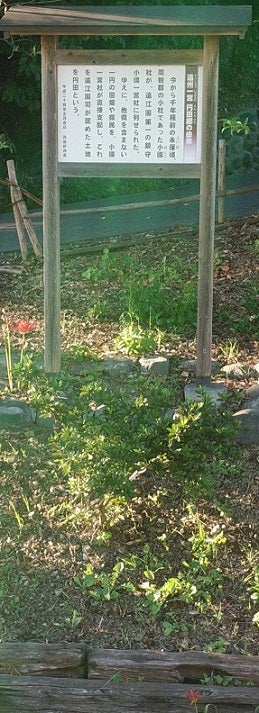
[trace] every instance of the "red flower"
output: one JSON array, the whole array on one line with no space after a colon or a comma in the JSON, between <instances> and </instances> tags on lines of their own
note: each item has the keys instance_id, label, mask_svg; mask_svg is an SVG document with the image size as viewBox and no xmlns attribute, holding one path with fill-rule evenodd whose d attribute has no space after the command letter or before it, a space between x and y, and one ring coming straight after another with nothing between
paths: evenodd
<instances>
[{"instance_id":1,"label":"red flower","mask_svg":"<svg viewBox=\"0 0 259 713\"><path fill-rule=\"evenodd\" d=\"M33 331L39 327L39 323L37 322L31 322L24 319L22 319L15 322L11 322L10 324L10 328L12 332L23 334L29 333Z\"/></svg>"},{"instance_id":2,"label":"red flower","mask_svg":"<svg viewBox=\"0 0 259 713\"><path fill-rule=\"evenodd\" d=\"M186 697L191 704L195 703L199 698L201 696L201 692L199 690L195 691L191 689L186 691Z\"/></svg>"}]
</instances>

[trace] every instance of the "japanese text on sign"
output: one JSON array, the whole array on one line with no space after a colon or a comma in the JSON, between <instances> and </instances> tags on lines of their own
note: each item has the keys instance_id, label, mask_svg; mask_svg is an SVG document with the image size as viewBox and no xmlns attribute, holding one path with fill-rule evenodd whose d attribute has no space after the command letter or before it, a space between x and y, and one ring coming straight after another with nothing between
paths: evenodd
<instances>
[{"instance_id":1,"label":"japanese text on sign","mask_svg":"<svg viewBox=\"0 0 259 713\"><path fill-rule=\"evenodd\" d=\"M58 65L58 112L59 162L82 163L90 162L139 163L200 163L202 72L202 67L181 65L171 66L122 65L88 66Z\"/></svg>"}]
</instances>

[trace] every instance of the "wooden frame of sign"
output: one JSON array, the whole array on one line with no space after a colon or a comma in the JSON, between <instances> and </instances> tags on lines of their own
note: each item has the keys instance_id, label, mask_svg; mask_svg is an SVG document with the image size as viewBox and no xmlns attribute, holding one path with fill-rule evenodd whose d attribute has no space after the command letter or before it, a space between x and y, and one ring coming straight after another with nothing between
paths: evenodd
<instances>
[{"instance_id":1,"label":"wooden frame of sign","mask_svg":"<svg viewBox=\"0 0 259 713\"><path fill-rule=\"evenodd\" d=\"M59 176L70 175L132 175L195 177L200 176L199 261L198 290L197 355L196 383L207 384L211 377L212 317L213 313L213 268L216 180L217 142L217 119L219 40L221 35L236 35L243 37L251 21L251 6L194 6L161 7L157 6L134 6L62 8L33 6L12 6L0 21L0 31L12 34L29 35L36 34L41 36L42 60L42 127L43 149L43 210L45 345L45 372L50 373L59 373L61 361L60 336L60 215ZM179 51L156 52L156 62L164 64L203 64L201 162L188 164L158 163L151 165L129 163L125 172L126 164L107 163L61 162L58 155L58 90L57 71L58 63L85 63L86 57L90 65L101 58L98 52L87 52L57 51L57 38L62 35L170 35L199 35L204 37L202 52ZM116 63L126 64L133 61L133 55L126 51L116 53ZM134 53L134 62L142 64L147 58L147 52ZM114 53L107 53L105 59L108 63L115 60ZM150 51L149 64L154 64L154 52Z\"/></svg>"}]
</instances>

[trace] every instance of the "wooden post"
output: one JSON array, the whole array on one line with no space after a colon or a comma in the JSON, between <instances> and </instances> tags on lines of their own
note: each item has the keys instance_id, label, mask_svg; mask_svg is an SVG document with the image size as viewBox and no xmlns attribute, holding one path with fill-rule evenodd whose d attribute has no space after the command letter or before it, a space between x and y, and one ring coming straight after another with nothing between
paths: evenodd
<instances>
[{"instance_id":1,"label":"wooden post","mask_svg":"<svg viewBox=\"0 0 259 713\"><path fill-rule=\"evenodd\" d=\"M10 183L10 193L17 233L19 241L22 258L25 262L27 258L28 251L22 218L19 210L18 203L20 199L17 194L17 188L18 188L14 166L14 162L10 159L7 163L8 176Z\"/></svg>"},{"instance_id":2,"label":"wooden post","mask_svg":"<svg viewBox=\"0 0 259 713\"><path fill-rule=\"evenodd\" d=\"M203 122L200 190L199 248L198 304L197 345L197 355L196 378L197 384L210 384L211 370L212 317L213 311L213 268L214 246L215 215L216 176L217 136L217 108L218 86L219 40L217 36L204 36L203 67L203 101L202 118Z\"/></svg>"},{"instance_id":3,"label":"wooden post","mask_svg":"<svg viewBox=\"0 0 259 713\"><path fill-rule=\"evenodd\" d=\"M11 183L10 187L11 191L11 195L15 196L13 207L18 210L19 216L18 215L19 220L23 225L27 232L29 238L31 242L35 255L39 257L42 253L41 247L38 241L37 236L31 223L30 217L29 217L26 205L23 198L22 193L17 181L15 167L13 160L8 160L7 164L9 179ZM26 255L27 253L27 247L25 237L24 239L26 247ZM16 218L16 210L15 212L15 220Z\"/></svg>"},{"instance_id":4,"label":"wooden post","mask_svg":"<svg viewBox=\"0 0 259 713\"><path fill-rule=\"evenodd\" d=\"M45 349L44 364L46 373L58 373L61 365L60 348L60 247L59 184L57 168L57 79L56 56L56 37L47 35L41 37L42 61L42 130L43 152L43 242L44 264L44 303L45 325Z\"/></svg>"},{"instance_id":5,"label":"wooden post","mask_svg":"<svg viewBox=\"0 0 259 713\"><path fill-rule=\"evenodd\" d=\"M220 139L218 145L218 192L225 192L225 169L226 147L226 143L225 139ZM224 207L225 209L225 199L224 195L220 195L218 199L218 223L220 224L224 222L225 214Z\"/></svg>"}]
</instances>

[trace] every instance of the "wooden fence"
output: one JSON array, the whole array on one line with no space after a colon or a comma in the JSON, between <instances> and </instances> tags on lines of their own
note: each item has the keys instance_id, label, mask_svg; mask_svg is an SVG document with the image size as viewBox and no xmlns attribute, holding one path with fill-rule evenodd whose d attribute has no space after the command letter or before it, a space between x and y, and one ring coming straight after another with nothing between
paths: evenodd
<instances>
[{"instance_id":1,"label":"wooden fence","mask_svg":"<svg viewBox=\"0 0 259 713\"><path fill-rule=\"evenodd\" d=\"M116 713L191 713L193 707L186 696L189 690L200 693L197 701L198 711L203 712L205 706L209 704L209 712L226 713L259 713L259 656L241 656L191 651L176 653L145 650L88 649L84 644L39 644L33 643L19 644L0 644L0 713L16 713L25 711L31 713ZM229 684L220 686L212 684L216 675ZM205 685L204 676L210 682Z\"/></svg>"}]
</instances>

